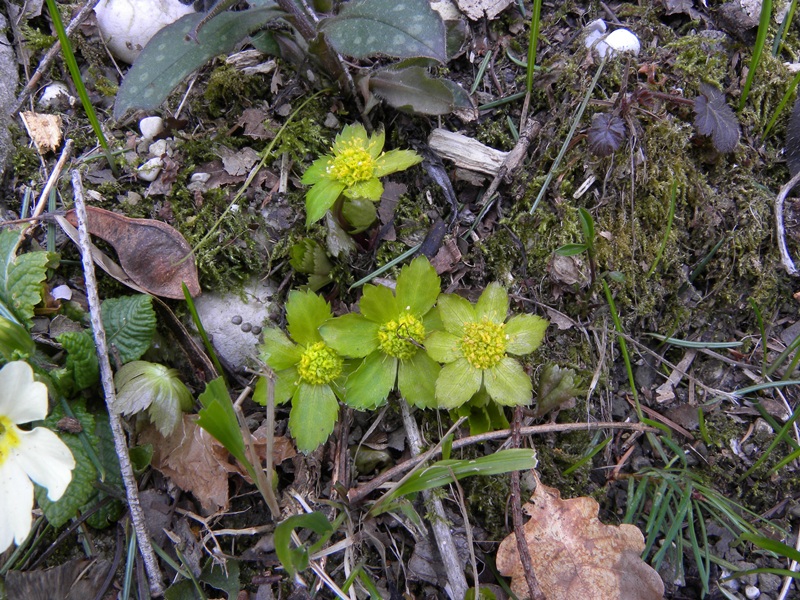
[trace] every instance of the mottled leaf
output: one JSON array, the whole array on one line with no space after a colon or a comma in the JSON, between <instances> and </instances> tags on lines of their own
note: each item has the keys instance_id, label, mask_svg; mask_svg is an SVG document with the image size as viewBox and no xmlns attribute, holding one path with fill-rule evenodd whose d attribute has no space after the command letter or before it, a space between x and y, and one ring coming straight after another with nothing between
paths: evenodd
<instances>
[{"instance_id":1,"label":"mottled leaf","mask_svg":"<svg viewBox=\"0 0 800 600\"><path fill-rule=\"evenodd\" d=\"M430 115L445 115L456 109L472 109L472 104L466 92L456 84L446 79L431 77L425 68L418 66L412 66L401 69L382 69L369 77L369 90L395 108Z\"/></svg>"},{"instance_id":2,"label":"mottled leaf","mask_svg":"<svg viewBox=\"0 0 800 600\"><path fill-rule=\"evenodd\" d=\"M66 367L71 374L76 387L81 390L93 385L99 380L99 364L97 359L95 342L90 334L86 331L66 332L60 335L56 339L63 346L67 353Z\"/></svg>"}]
</instances>

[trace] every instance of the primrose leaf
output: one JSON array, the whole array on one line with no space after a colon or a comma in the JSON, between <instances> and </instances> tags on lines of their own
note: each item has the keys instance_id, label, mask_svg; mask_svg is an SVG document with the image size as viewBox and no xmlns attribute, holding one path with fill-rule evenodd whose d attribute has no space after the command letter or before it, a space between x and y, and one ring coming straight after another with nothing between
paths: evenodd
<instances>
[{"instance_id":1,"label":"primrose leaf","mask_svg":"<svg viewBox=\"0 0 800 600\"><path fill-rule=\"evenodd\" d=\"M706 84L700 84L700 94L694 102L695 119L694 123L699 135L710 136L713 144L717 151L724 153L733 152L738 144L740 133L740 127L736 115L726 102L724 93L713 86Z\"/></svg>"},{"instance_id":2,"label":"primrose leaf","mask_svg":"<svg viewBox=\"0 0 800 600\"><path fill-rule=\"evenodd\" d=\"M57 502L47 499L47 490L39 485L35 486L37 502L48 521L55 529L59 528L77 515L78 511L88 503L94 494L95 490L93 483L97 477L97 472L84 446L80 436L84 435L93 449L99 445L95 433L95 417L86 408L83 399L71 403L71 409L81 426L83 431L78 434L59 432L58 435L70 450L75 460L76 465L72 472L72 479L62 497ZM57 426L58 421L66 416L60 404L56 403L51 413L44 421L44 425L54 431L58 431Z\"/></svg>"},{"instance_id":3,"label":"primrose leaf","mask_svg":"<svg viewBox=\"0 0 800 600\"><path fill-rule=\"evenodd\" d=\"M89 333L85 331L78 332L67 332L60 335L56 338L67 352L66 365L67 370L71 373L76 386L80 390L87 388L95 384L99 379L99 366L96 353L95 342Z\"/></svg>"},{"instance_id":4,"label":"primrose leaf","mask_svg":"<svg viewBox=\"0 0 800 600\"><path fill-rule=\"evenodd\" d=\"M146 45L125 77L118 91L113 114L115 119L120 119L128 110L139 109L152 111L158 108L181 81L212 58L221 54L226 54L251 33L261 28L267 23L283 14L273 2L260 2L258 7L236 12L228 11L223 12L206 24L199 34L199 43L185 38L205 16L200 13L187 15L160 30Z\"/></svg>"},{"instance_id":5,"label":"primrose leaf","mask_svg":"<svg viewBox=\"0 0 800 600\"><path fill-rule=\"evenodd\" d=\"M344 5L339 15L323 20L319 28L326 36L333 47L342 54L356 58L365 58L376 55L385 55L400 58L430 57L442 63L447 63L445 26L439 14L432 9L428 0L354 0Z\"/></svg>"},{"instance_id":6,"label":"primrose leaf","mask_svg":"<svg viewBox=\"0 0 800 600\"><path fill-rule=\"evenodd\" d=\"M99 461L105 470L103 482L107 486L115 488L124 495L124 489L119 462L116 452L112 433L107 413L104 412L96 417L95 433L98 443L95 449ZM87 523L97 529L102 529L117 521L122 516L124 506L118 499L114 500L100 508L87 518ZM81 512L87 512L89 508L105 499L109 495L98 489Z\"/></svg>"},{"instance_id":7,"label":"primrose leaf","mask_svg":"<svg viewBox=\"0 0 800 600\"><path fill-rule=\"evenodd\" d=\"M431 77L425 68L418 66L412 66L400 69L383 69L369 77L369 90L395 108L431 115L442 115L450 113L459 108L472 109L472 104L466 92L456 84L446 79Z\"/></svg>"},{"instance_id":8,"label":"primrose leaf","mask_svg":"<svg viewBox=\"0 0 800 600\"><path fill-rule=\"evenodd\" d=\"M31 326L34 308L41 301L42 283L46 277L46 269L51 259L49 253L42 251L28 252L17 257L16 253L20 240L20 230L6 229L0 233L0 300L13 314L7 315L7 319L13 316L15 320L24 325Z\"/></svg>"},{"instance_id":9,"label":"primrose leaf","mask_svg":"<svg viewBox=\"0 0 800 600\"><path fill-rule=\"evenodd\" d=\"M620 117L606 113L594 113L592 120L592 124L588 131L587 140L590 150L598 156L607 156L612 154L620 148L625 138L626 130L624 122Z\"/></svg>"},{"instance_id":10,"label":"primrose leaf","mask_svg":"<svg viewBox=\"0 0 800 600\"><path fill-rule=\"evenodd\" d=\"M152 307L152 297L144 294L124 297L107 299L102 303L101 308L102 319L109 345L114 346L122 364L139 359L147 350L150 346L155 329L156 321L155 313Z\"/></svg>"}]
</instances>

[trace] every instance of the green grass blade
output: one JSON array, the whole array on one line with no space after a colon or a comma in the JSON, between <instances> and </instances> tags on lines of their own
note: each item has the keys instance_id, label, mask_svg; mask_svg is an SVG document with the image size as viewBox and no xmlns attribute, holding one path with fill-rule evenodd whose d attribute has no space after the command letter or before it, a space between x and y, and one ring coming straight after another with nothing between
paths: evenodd
<instances>
[{"instance_id":1,"label":"green grass blade","mask_svg":"<svg viewBox=\"0 0 800 600\"><path fill-rule=\"evenodd\" d=\"M788 85L785 93L774 112L762 135L762 142L767 138L770 132L777 121L777 120L793 95L795 90L800 82L800 70L794 76Z\"/></svg>"},{"instance_id":2,"label":"green grass blade","mask_svg":"<svg viewBox=\"0 0 800 600\"><path fill-rule=\"evenodd\" d=\"M738 110L743 110L760 61L762 52L765 45L772 14L772 0L763 0L761 10L756 40L750 62L748 66L748 72L747 76L740 100Z\"/></svg>"},{"instance_id":3,"label":"green grass blade","mask_svg":"<svg viewBox=\"0 0 800 600\"><path fill-rule=\"evenodd\" d=\"M529 95L532 92L535 61L540 30L540 19L542 0L534 0L533 7L533 13L531 19L531 27L530 31L526 70L526 90Z\"/></svg>"},{"instance_id":4,"label":"green grass blade","mask_svg":"<svg viewBox=\"0 0 800 600\"><path fill-rule=\"evenodd\" d=\"M46 0L47 5L61 46L63 56L87 116L102 148L113 174L117 175L116 167L101 126L82 79L78 65L65 29L55 0Z\"/></svg>"},{"instance_id":5,"label":"green grass blade","mask_svg":"<svg viewBox=\"0 0 800 600\"><path fill-rule=\"evenodd\" d=\"M665 230L664 236L654 261L645 278L651 277L658 265L668 242L669 237L675 212L677 192L677 181L673 181L671 192L667 224Z\"/></svg>"}]
</instances>

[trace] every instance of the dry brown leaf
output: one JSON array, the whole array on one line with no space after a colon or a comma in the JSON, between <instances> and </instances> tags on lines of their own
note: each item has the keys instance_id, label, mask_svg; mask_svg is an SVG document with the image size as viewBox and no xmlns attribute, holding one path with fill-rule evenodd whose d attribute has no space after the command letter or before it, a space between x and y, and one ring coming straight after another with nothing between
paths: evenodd
<instances>
[{"instance_id":1,"label":"dry brown leaf","mask_svg":"<svg viewBox=\"0 0 800 600\"><path fill-rule=\"evenodd\" d=\"M165 223L149 219L134 219L99 208L87 206L88 232L108 242L117 253L120 265L127 275L140 287L153 295L176 299L184 299L181 283L185 283L191 295L196 297L201 291L196 267L190 246L178 231ZM72 226L77 226L77 218L73 209L64 216Z\"/></svg>"},{"instance_id":2,"label":"dry brown leaf","mask_svg":"<svg viewBox=\"0 0 800 600\"><path fill-rule=\"evenodd\" d=\"M20 113L23 123L39 154L43 155L51 151L55 151L60 145L62 137L62 118L58 115L36 113L29 111Z\"/></svg>"},{"instance_id":3,"label":"dry brown leaf","mask_svg":"<svg viewBox=\"0 0 800 600\"><path fill-rule=\"evenodd\" d=\"M597 517L599 506L593 498L584 497L562 500L559 490L539 484L531 502L523 507L532 518L523 526L536 578L547 600L655 600L663 597L664 585L659 575L639 557L645 546L643 535L637 527L625 524L617 526L605 525ZM529 592L519 555L515 535L511 533L500 545L497 555L497 567L501 574L512 577L511 589L520 598L529 598Z\"/></svg>"},{"instance_id":4,"label":"dry brown leaf","mask_svg":"<svg viewBox=\"0 0 800 600\"><path fill-rule=\"evenodd\" d=\"M151 443L154 449L152 466L168 477L182 490L192 493L200 503L204 514L212 514L222 510L227 510L229 501L228 486L228 474L230 466L227 461L228 453L220 443L196 424L197 415L183 415L183 420L170 436L164 438L151 423L139 435L139 444Z\"/></svg>"}]
</instances>

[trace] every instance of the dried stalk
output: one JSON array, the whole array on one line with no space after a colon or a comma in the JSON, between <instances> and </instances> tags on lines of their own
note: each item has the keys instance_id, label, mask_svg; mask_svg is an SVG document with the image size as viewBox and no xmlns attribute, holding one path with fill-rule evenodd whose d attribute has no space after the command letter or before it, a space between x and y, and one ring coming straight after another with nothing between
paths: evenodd
<instances>
[{"instance_id":1,"label":"dried stalk","mask_svg":"<svg viewBox=\"0 0 800 600\"><path fill-rule=\"evenodd\" d=\"M111 408L115 398L113 375L108 357L108 348L101 316L100 303L88 229L81 176L78 170L72 170L72 181L76 214L78 222L79 242L85 281L87 299L100 370L101 380L108 410L111 429L125 487L129 511L149 581L151 596L162 596L164 592L161 574L146 526L145 519L139 500L137 484L128 452L127 442L120 418Z\"/></svg>"}]
</instances>

